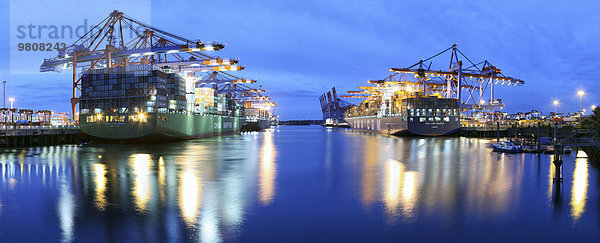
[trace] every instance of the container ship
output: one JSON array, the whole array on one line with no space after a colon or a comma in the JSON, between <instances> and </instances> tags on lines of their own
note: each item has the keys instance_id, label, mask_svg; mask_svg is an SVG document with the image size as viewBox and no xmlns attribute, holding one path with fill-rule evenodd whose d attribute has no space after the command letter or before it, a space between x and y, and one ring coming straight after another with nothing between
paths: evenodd
<instances>
[{"instance_id":1,"label":"container ship","mask_svg":"<svg viewBox=\"0 0 600 243\"><path fill-rule=\"evenodd\" d=\"M168 68L159 68L151 64L146 65L132 65L120 67L90 70L82 78L82 88L80 102L79 127L84 133L102 140L111 140L139 142L152 142L198 138L238 133L244 121L244 107L228 94L221 94L211 88L194 88L192 94L186 91L190 86L183 77Z\"/></svg>"},{"instance_id":2,"label":"container ship","mask_svg":"<svg viewBox=\"0 0 600 243\"><path fill-rule=\"evenodd\" d=\"M227 72L242 71L246 67L237 65L240 60L207 55L207 52L218 51L226 46L218 42L204 42L198 39L188 39L151 26L131 17L120 11L115 10L107 17L69 46L59 49L56 57L45 59L40 68L41 72L60 71L70 69L73 73L73 96L71 100L73 120L78 123L81 131L100 140L108 140L142 142L155 142L199 138L238 133L245 122L244 105L261 97L262 89L258 90L245 85L257 81L234 76ZM124 34L123 30L129 30L130 35Z\"/></svg>"},{"instance_id":3,"label":"container ship","mask_svg":"<svg viewBox=\"0 0 600 243\"><path fill-rule=\"evenodd\" d=\"M363 102L347 111L345 119L353 130L381 133L391 135L441 136L454 134L460 130L460 110L458 98L444 98L438 93L426 93L417 89L423 86L415 82L403 81L381 81L368 81L376 86L360 87L366 91L348 91L352 93L371 93Z\"/></svg>"},{"instance_id":4,"label":"container ship","mask_svg":"<svg viewBox=\"0 0 600 243\"><path fill-rule=\"evenodd\" d=\"M240 130L245 131L260 131L271 127L273 122L274 118L271 112L265 109L261 108L245 108L245 115L246 113L245 122Z\"/></svg>"},{"instance_id":5,"label":"container ship","mask_svg":"<svg viewBox=\"0 0 600 243\"><path fill-rule=\"evenodd\" d=\"M253 89L247 88L246 90L255 92L249 97L242 100L246 102L244 103L245 117L245 122L242 126L241 131L260 131L269 128L273 125L276 125L274 121L276 117L273 114L273 109L276 105L269 96L262 94L264 91L261 85L259 89Z\"/></svg>"},{"instance_id":6,"label":"container ship","mask_svg":"<svg viewBox=\"0 0 600 243\"><path fill-rule=\"evenodd\" d=\"M363 87L359 87L360 91L347 91L353 95L341 96L351 98L361 98L366 99L359 105L352 108L346 112L346 120L354 130L374 132L396 135L405 135L434 136L449 135L460 131L462 114L463 118L470 119L472 115L483 114L483 122L494 122L501 114L496 111L505 107L502 101L494 96L494 87L499 85L514 86L520 86L524 84L523 80L505 76L500 69L495 67L487 60L475 63L457 48L457 43L452 46L428 58L422 59L418 62L406 68L390 68L391 74L383 80L372 80L367 82L372 85ZM432 68L433 60L444 56L450 56L450 62L443 62L446 70Z\"/></svg>"}]
</instances>

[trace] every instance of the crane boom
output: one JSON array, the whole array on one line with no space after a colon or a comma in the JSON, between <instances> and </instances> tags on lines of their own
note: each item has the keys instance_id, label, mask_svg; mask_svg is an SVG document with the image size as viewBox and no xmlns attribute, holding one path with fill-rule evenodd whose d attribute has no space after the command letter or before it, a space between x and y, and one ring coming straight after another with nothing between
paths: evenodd
<instances>
[{"instance_id":1,"label":"crane boom","mask_svg":"<svg viewBox=\"0 0 600 243\"><path fill-rule=\"evenodd\" d=\"M71 100L73 116L76 120L76 106L82 78L84 74L91 70L141 64L151 64L163 68L167 67L180 73L195 76L194 72L229 71L241 71L245 67L237 65L238 59L225 59L208 55L203 52L222 50L226 45L216 42L212 43L188 39L162 30L130 17L121 12L115 10L69 46L59 50L56 57L44 59L40 67L40 72L60 71L72 68L73 76L73 95ZM130 38L124 34L124 30L130 30L132 34Z\"/></svg>"}]
</instances>

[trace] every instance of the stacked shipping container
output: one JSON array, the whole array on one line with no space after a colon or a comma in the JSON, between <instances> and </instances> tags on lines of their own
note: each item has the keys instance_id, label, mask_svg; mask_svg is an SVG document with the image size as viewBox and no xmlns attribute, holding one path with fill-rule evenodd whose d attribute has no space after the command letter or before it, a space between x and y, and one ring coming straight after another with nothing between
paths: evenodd
<instances>
[{"instance_id":1,"label":"stacked shipping container","mask_svg":"<svg viewBox=\"0 0 600 243\"><path fill-rule=\"evenodd\" d=\"M243 114L242 110L242 106L237 103L231 96L230 94L220 94L214 89L206 87L200 87L195 89L195 105L194 112L199 113L224 115L239 116Z\"/></svg>"},{"instance_id":2,"label":"stacked shipping container","mask_svg":"<svg viewBox=\"0 0 600 243\"><path fill-rule=\"evenodd\" d=\"M185 80L179 76L166 70L154 68L150 65L131 65L124 67L118 67L107 69L98 69L89 71L82 77L82 92L80 100L80 109L82 114L87 114L148 112L179 113L185 112L186 107L185 90Z\"/></svg>"},{"instance_id":3,"label":"stacked shipping container","mask_svg":"<svg viewBox=\"0 0 600 243\"><path fill-rule=\"evenodd\" d=\"M125 122L131 114L144 113L189 113L213 115L244 116L243 108L228 94L219 94L215 89L203 87L195 88L193 96L186 97L186 80L168 68L163 69L155 67L148 65L134 65L104 69L90 70L82 77L82 92L80 100L80 110L87 122L93 122L99 120L106 120L106 122ZM194 105L188 112L187 105L188 101Z\"/></svg>"}]
</instances>

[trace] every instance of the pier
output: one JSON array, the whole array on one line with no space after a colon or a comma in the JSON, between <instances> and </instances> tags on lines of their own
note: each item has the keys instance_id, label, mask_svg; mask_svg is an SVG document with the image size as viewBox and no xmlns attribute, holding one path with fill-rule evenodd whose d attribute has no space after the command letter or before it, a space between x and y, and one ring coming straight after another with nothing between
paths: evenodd
<instances>
[{"instance_id":1,"label":"pier","mask_svg":"<svg viewBox=\"0 0 600 243\"><path fill-rule=\"evenodd\" d=\"M499 126L495 125L473 126L462 126L460 130L460 135L466 137L476 137L485 138L504 137L508 137L510 133L509 131L510 125L504 124Z\"/></svg>"},{"instance_id":2,"label":"pier","mask_svg":"<svg viewBox=\"0 0 600 243\"><path fill-rule=\"evenodd\" d=\"M525 126L514 124L508 124L504 123L499 125L494 125L488 124L480 126L461 126L460 135L466 137L491 138L499 137L504 138L510 137L515 138L526 138L530 139L538 137L554 137L554 127L547 123L535 125L529 125ZM575 127L570 125L562 125L557 128L557 136L560 138L564 138L570 136L575 129Z\"/></svg>"},{"instance_id":3,"label":"pier","mask_svg":"<svg viewBox=\"0 0 600 243\"><path fill-rule=\"evenodd\" d=\"M281 121L280 120L279 125L320 125L322 124L322 120L287 120L285 121Z\"/></svg>"},{"instance_id":4,"label":"pier","mask_svg":"<svg viewBox=\"0 0 600 243\"><path fill-rule=\"evenodd\" d=\"M589 159L590 163L596 166L600 166L600 138L594 135L592 131L588 129L581 129L579 130L574 130L570 136L559 140L557 138L555 145L555 154L562 154L560 150L567 146L575 147L580 149L584 151Z\"/></svg>"},{"instance_id":5,"label":"pier","mask_svg":"<svg viewBox=\"0 0 600 243\"><path fill-rule=\"evenodd\" d=\"M51 145L70 144L76 144L80 142L81 138L79 128L76 126L0 126L0 148L35 146Z\"/></svg>"}]
</instances>

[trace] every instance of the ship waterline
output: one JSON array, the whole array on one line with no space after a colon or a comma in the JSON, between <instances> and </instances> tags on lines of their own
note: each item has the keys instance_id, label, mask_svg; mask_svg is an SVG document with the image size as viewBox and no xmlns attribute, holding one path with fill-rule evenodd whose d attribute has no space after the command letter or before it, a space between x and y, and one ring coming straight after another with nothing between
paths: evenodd
<instances>
[{"instance_id":1,"label":"ship waterline","mask_svg":"<svg viewBox=\"0 0 600 243\"><path fill-rule=\"evenodd\" d=\"M353 130L378 133L388 135L408 135L431 136L436 136L451 135L457 133L460 128L460 123L458 118L456 117L449 118L445 120L437 120L434 118L430 120L428 117L411 117L407 118L397 117L355 117L346 119Z\"/></svg>"}]
</instances>

